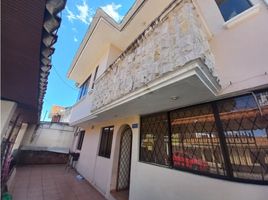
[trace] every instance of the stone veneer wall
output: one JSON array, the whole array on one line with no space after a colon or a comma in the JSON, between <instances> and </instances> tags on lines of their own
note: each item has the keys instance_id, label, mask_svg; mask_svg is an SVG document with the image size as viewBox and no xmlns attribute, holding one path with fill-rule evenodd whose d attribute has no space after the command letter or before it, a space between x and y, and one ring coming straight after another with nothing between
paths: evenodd
<instances>
[{"instance_id":1,"label":"stone veneer wall","mask_svg":"<svg viewBox=\"0 0 268 200\"><path fill-rule=\"evenodd\" d=\"M160 77L169 72L175 71L190 61L199 58L203 60L212 73L213 71L214 61L208 42L204 33L198 20L192 3L182 1L172 10L165 16L161 16L135 41L132 44L107 70L97 81L95 87L95 91L93 92L92 111L96 110L101 107L110 103L134 91L148 83Z\"/></svg>"}]
</instances>

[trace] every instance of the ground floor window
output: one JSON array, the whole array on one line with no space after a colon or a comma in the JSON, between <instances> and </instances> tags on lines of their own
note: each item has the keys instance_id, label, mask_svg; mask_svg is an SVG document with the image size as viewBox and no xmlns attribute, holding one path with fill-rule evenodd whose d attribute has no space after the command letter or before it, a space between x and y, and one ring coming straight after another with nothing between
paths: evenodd
<instances>
[{"instance_id":1,"label":"ground floor window","mask_svg":"<svg viewBox=\"0 0 268 200\"><path fill-rule=\"evenodd\" d=\"M190 171L201 174L226 178L236 180L245 180L254 181L260 183L267 183L268 179L268 90L250 94L195 106L180 109L168 112L141 117L141 126L140 161L171 167L182 170Z\"/></svg>"},{"instance_id":2,"label":"ground floor window","mask_svg":"<svg viewBox=\"0 0 268 200\"><path fill-rule=\"evenodd\" d=\"M101 138L100 143L99 152L99 156L106 157L106 158L110 158L112 144L113 134L114 127L112 126L110 127L106 127L102 128Z\"/></svg>"}]
</instances>

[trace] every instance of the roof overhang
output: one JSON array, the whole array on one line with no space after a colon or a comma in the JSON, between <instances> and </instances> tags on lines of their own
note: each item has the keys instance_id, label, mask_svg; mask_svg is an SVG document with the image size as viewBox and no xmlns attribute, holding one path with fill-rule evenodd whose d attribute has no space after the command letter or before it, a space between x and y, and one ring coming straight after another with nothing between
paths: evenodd
<instances>
[{"instance_id":1,"label":"roof overhang","mask_svg":"<svg viewBox=\"0 0 268 200\"><path fill-rule=\"evenodd\" d=\"M152 1L144 0L137 0L129 11L124 18L121 23L117 23L101 9L97 10L96 14L74 58L67 75L69 78L81 84L86 80L88 75L93 72L99 61L99 60L111 43L112 44L123 52L158 16L175 0L156 0Z\"/></svg>"},{"instance_id":2,"label":"roof overhang","mask_svg":"<svg viewBox=\"0 0 268 200\"><path fill-rule=\"evenodd\" d=\"M22 112L24 122L37 122L40 116L44 97L47 86L47 81L51 64L51 56L54 52L53 44L55 43L57 38L56 31L60 25L60 19L57 15L65 6L66 0L41 0L33 2L26 0L3 0L1 3L1 12L2 10L1 24L2 28L1 37L2 44L1 45L2 52L1 53L2 60L1 61L1 99L4 99L17 102Z\"/></svg>"}]
</instances>

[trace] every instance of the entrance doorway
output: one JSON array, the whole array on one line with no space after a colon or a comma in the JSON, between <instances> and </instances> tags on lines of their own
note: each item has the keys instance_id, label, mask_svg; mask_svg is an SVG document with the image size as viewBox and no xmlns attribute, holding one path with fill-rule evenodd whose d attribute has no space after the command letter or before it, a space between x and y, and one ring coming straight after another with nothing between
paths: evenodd
<instances>
[{"instance_id":1,"label":"entrance doorway","mask_svg":"<svg viewBox=\"0 0 268 200\"><path fill-rule=\"evenodd\" d=\"M123 131L121 135L120 142L119 160L118 167L118 173L116 190L119 191L125 191L128 193L130 182L130 178L131 160L132 140L132 131L130 127L128 125Z\"/></svg>"}]
</instances>

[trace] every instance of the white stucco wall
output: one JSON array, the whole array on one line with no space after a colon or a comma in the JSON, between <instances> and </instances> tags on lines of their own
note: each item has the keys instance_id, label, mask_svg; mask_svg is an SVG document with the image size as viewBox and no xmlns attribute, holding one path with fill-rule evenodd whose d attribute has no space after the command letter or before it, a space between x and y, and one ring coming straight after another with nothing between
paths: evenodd
<instances>
[{"instance_id":1,"label":"white stucco wall","mask_svg":"<svg viewBox=\"0 0 268 200\"><path fill-rule=\"evenodd\" d=\"M30 127L25 136L22 142L22 149L27 150L27 149L32 150L45 150L59 152L68 153L72 143L74 135L75 128L69 126L65 124L52 123L48 122L49 123L42 123L35 131L35 127Z\"/></svg>"},{"instance_id":2,"label":"white stucco wall","mask_svg":"<svg viewBox=\"0 0 268 200\"><path fill-rule=\"evenodd\" d=\"M195 199L202 200L233 200L240 199L247 200L267 200L268 192L267 186L263 186L240 183L236 183L192 174L188 173L142 163L136 163L135 171L132 172L131 197L132 200L174 200L174 199L191 200Z\"/></svg>"},{"instance_id":3,"label":"white stucco wall","mask_svg":"<svg viewBox=\"0 0 268 200\"><path fill-rule=\"evenodd\" d=\"M118 137L121 132L121 127L127 125L131 126L131 124L140 122L138 116L134 116L124 119L116 119L102 123L91 125L87 127L81 151L79 160L76 166L77 171L84 177L103 194L106 198L110 198L110 191L115 189L117 175L116 177L118 162L120 137ZM98 156L100 138L101 136L101 131L103 127L111 126L114 125L113 139L112 143L111 156L110 158L106 158ZM134 135L138 131L137 127L136 129L132 129Z\"/></svg>"},{"instance_id":4,"label":"white stucco wall","mask_svg":"<svg viewBox=\"0 0 268 200\"><path fill-rule=\"evenodd\" d=\"M11 101L1 100L1 142L8 127L10 121L16 109L17 105L16 103Z\"/></svg>"},{"instance_id":5,"label":"white stucco wall","mask_svg":"<svg viewBox=\"0 0 268 200\"><path fill-rule=\"evenodd\" d=\"M20 146L24 136L27 130L28 124L26 123L22 123L22 125L20 129L14 144L12 150L13 151L19 149Z\"/></svg>"},{"instance_id":6,"label":"white stucco wall","mask_svg":"<svg viewBox=\"0 0 268 200\"><path fill-rule=\"evenodd\" d=\"M251 0L252 3L259 6L259 11L253 15L249 14L248 17L242 20L229 29L224 26L225 22L215 1L207 0L195 0L200 8L201 14L205 20L206 24L212 35L212 37L209 42L212 52L215 57L215 70L222 86L222 89L218 95L222 95L233 92L238 92L245 90L250 90L254 88L263 87L263 85L268 85L268 69L267 65L268 61L268 48L267 50L268 42L268 27L267 23L268 17L268 9L263 0Z\"/></svg>"}]
</instances>

